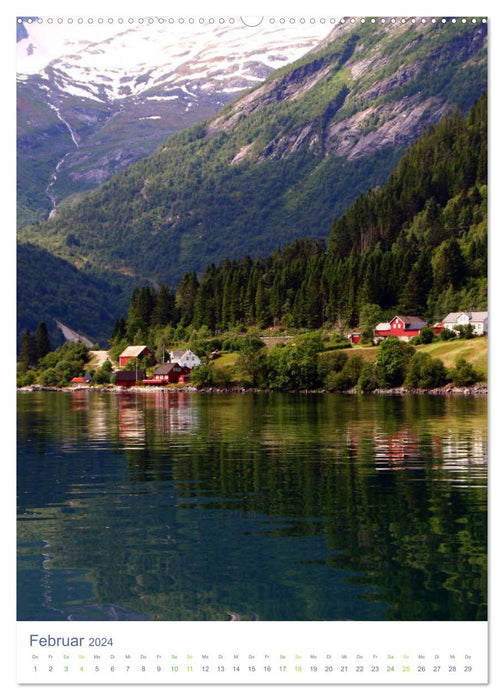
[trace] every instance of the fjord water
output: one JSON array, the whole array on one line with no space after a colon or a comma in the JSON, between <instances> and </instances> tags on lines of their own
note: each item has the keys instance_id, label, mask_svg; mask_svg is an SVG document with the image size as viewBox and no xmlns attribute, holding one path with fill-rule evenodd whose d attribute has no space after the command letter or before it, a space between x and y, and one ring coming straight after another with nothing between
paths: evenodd
<instances>
[{"instance_id":1,"label":"fjord water","mask_svg":"<svg viewBox=\"0 0 504 700\"><path fill-rule=\"evenodd\" d=\"M487 400L480 396L372 396L268 394L114 393L80 391L27 393L18 395L18 620L486 620L487 482Z\"/></svg>"}]
</instances>

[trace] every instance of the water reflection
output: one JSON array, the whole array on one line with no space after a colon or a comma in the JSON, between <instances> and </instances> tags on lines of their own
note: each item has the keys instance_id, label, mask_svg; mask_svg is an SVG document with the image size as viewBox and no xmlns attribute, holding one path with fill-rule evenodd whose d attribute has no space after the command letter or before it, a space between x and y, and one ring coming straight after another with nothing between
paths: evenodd
<instances>
[{"instance_id":1,"label":"water reflection","mask_svg":"<svg viewBox=\"0 0 504 700\"><path fill-rule=\"evenodd\" d=\"M19 397L18 472L20 619L65 619L75 615L130 615L130 619L299 619L486 619L486 402L485 398L240 395L195 395L179 392L104 394L77 391L72 394L43 393Z\"/></svg>"}]
</instances>

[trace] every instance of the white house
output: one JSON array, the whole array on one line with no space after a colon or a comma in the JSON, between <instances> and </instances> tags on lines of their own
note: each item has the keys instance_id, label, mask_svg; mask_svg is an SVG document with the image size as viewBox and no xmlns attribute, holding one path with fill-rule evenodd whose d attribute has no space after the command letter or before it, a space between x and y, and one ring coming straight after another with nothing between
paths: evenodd
<instances>
[{"instance_id":1,"label":"white house","mask_svg":"<svg viewBox=\"0 0 504 700\"><path fill-rule=\"evenodd\" d=\"M456 326L461 325L472 325L474 335L483 335L488 333L488 311L464 311L462 312L453 312L447 315L442 321L443 327L453 331Z\"/></svg>"},{"instance_id":2,"label":"white house","mask_svg":"<svg viewBox=\"0 0 504 700\"><path fill-rule=\"evenodd\" d=\"M171 362L176 362L182 367L187 367L191 369L196 366L201 365L201 361L199 357L193 353L190 349L183 351L172 351L169 353Z\"/></svg>"}]
</instances>

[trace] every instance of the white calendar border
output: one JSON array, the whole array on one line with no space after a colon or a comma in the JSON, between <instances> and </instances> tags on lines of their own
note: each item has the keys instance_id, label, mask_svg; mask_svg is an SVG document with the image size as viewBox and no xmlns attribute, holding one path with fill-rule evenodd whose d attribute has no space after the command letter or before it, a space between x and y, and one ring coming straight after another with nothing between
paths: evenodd
<instances>
[{"instance_id":1,"label":"white calendar border","mask_svg":"<svg viewBox=\"0 0 504 700\"><path fill-rule=\"evenodd\" d=\"M349 16L440 16L444 14L462 16L489 16L490 46L490 85L497 71L494 67L502 64L504 18L500 8L494 8L492 3L460 1L456 3L428 3L381 2L333 3L310 0L309 12L319 16L331 13ZM23 624L15 621L15 571L12 567L15 560L15 510L11 499L15 491L15 479L12 475L4 493L9 499L3 508L4 530L7 535L7 555L8 569L1 628L2 687L6 689L8 697L26 697L35 693L38 698L52 697L59 694L89 695L89 685L48 687L17 685L15 675L16 637ZM503 664L498 655L502 639L502 606L499 593L502 570L499 562L491 558L489 641L490 681L487 686L478 686L477 694L488 693L493 697L502 692ZM284 13L301 17L306 13L306 2L253 2L239 4L223 0L213 3L198 0L183 8L195 15L221 14L254 16ZM496 467L490 478L491 532L490 542L492 555L497 559L499 547L497 529L502 523L494 511L499 508L496 492L502 493L497 465L500 454L493 438L499 429L496 418L500 410L492 389L500 386L502 379L499 368L494 364L491 351L490 433L491 439L490 460ZM69 14L69 5L59 0L20 3L7 0L2 7L2 46L11 46L14 18L17 14ZM475 688L471 686L418 686L407 687L408 694L429 692L429 697L474 697ZM364 692L373 692L373 697L404 696L405 686L365 687L354 685L344 687L344 697L361 697ZM15 173L15 123L12 109L9 126L3 125L8 172ZM160 697L193 697L194 685L171 687L149 686L148 693ZM496 293L496 261L504 259L498 255L500 242L492 238L492 223L496 223L496 212L491 200L491 269L492 299ZM1 275L2 284L13 285L14 246L10 240L5 243L3 262L8 265L7 273ZM180 14L177 4L155 1L140 9L156 15ZM8 465L14 465L12 441L14 419L12 410L10 418L4 420L3 425ZM104 3L88 0L82 6L72 5L72 14L100 15L104 10ZM206 697L221 697L227 693L235 698L238 691L235 685L204 688ZM107 13L122 14L128 11L138 15L139 7L110 1L106 6ZM498 83L490 90L491 122L500 112L500 87ZM492 191L498 192L499 165L495 156L490 158ZM13 220L15 183L9 179L7 185L3 174L2 181L3 192L11 193L9 217ZM3 56L3 68L7 85L13 74L14 55ZM290 697L306 697L306 686L289 686L284 691ZM493 129L491 147L493 154L501 151L501 135L498 129ZM332 697L341 691L333 686L316 687L317 694ZM138 697L138 686L121 686L121 697ZM239 687L240 697L257 696L258 689L252 685ZM110 694L110 687L93 686L91 691L99 697ZM261 687L260 692L278 697L279 687ZM496 327L491 342L494 346L503 341ZM15 328L14 308L8 320L9 328ZM391 633L397 623L388 623ZM14 98L11 91L9 101Z\"/></svg>"},{"instance_id":2,"label":"white calendar border","mask_svg":"<svg viewBox=\"0 0 504 700\"><path fill-rule=\"evenodd\" d=\"M352 683L377 685L444 684L486 684L488 680L487 646L488 642L488 626L486 622L288 622L284 623L266 622L133 622L22 622L18 623L18 682L25 684L122 684L240 684L270 685L274 684L345 685Z\"/></svg>"}]
</instances>

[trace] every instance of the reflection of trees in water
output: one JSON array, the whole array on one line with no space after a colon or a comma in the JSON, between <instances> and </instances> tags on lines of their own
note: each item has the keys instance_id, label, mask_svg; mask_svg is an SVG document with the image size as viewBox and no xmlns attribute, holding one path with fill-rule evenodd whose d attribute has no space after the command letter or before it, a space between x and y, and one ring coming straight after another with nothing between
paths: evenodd
<instances>
[{"instance_id":1,"label":"reflection of trees in water","mask_svg":"<svg viewBox=\"0 0 504 700\"><path fill-rule=\"evenodd\" d=\"M180 393L121 397L120 411L107 408L110 430L109 441L116 447L119 464L127 462L128 478L89 498L72 493L73 514L67 514L67 527L55 531L58 568L87 569L93 561L93 582L100 603L115 601L160 619L191 619L197 610L199 619L222 619L223 609L251 618L268 602L270 616L286 614L282 597L283 561L266 553L280 552L287 537L301 549L305 541L315 542L317 567L298 579L294 594L300 615L308 615L317 573L327 565L336 576L348 578L348 585L364 584L362 606L385 602L389 619L484 619L486 612L486 488L453 488L453 480L463 478L473 486L474 457L481 469L486 453L485 417L477 400L463 398L464 403L430 397L278 396L191 396ZM226 549L227 536L240 531L251 567L240 571L248 559ZM129 443L121 432L121 412L142 429ZM339 610L331 601L317 601L320 616ZM455 443L464 447L453 470L451 447ZM238 612L233 602L242 601Z\"/></svg>"}]
</instances>

